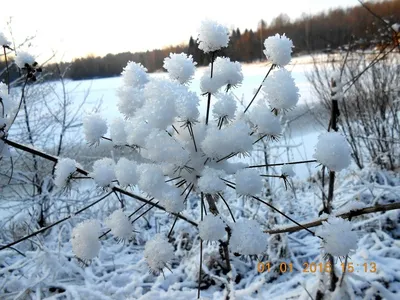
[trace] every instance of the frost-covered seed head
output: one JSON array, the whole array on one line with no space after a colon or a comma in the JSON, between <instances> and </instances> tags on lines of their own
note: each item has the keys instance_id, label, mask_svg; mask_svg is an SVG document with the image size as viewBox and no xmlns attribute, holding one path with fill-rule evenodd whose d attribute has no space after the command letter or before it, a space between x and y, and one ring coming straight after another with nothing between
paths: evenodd
<instances>
[{"instance_id":1,"label":"frost-covered seed head","mask_svg":"<svg viewBox=\"0 0 400 300\"><path fill-rule=\"evenodd\" d=\"M113 182L116 178L115 171L115 164L113 160L109 158L104 158L98 160L94 162L93 166L93 170L90 174L90 175L98 185L102 187L106 187L112 185L112 180Z\"/></svg>"},{"instance_id":2,"label":"frost-covered seed head","mask_svg":"<svg viewBox=\"0 0 400 300\"><path fill-rule=\"evenodd\" d=\"M264 54L266 55L267 59L271 61L272 63L282 67L286 65L290 62L291 58L292 48L294 47L292 40L283 35L276 34L275 36L271 36L267 38L264 42L264 48L265 46Z\"/></svg>"},{"instance_id":3,"label":"frost-covered seed head","mask_svg":"<svg viewBox=\"0 0 400 300\"><path fill-rule=\"evenodd\" d=\"M183 211L184 209L184 203L183 199L181 195L181 191L177 188L169 186L170 185L165 185L162 191L162 194L160 198L159 196L160 203L166 210L167 211L171 213L179 213Z\"/></svg>"},{"instance_id":4,"label":"frost-covered seed head","mask_svg":"<svg viewBox=\"0 0 400 300\"><path fill-rule=\"evenodd\" d=\"M90 145L96 144L100 144L100 139L106 134L108 129L106 121L98 114L89 114L84 117L83 122L83 128L86 140Z\"/></svg>"},{"instance_id":5,"label":"frost-covered seed head","mask_svg":"<svg viewBox=\"0 0 400 300\"><path fill-rule=\"evenodd\" d=\"M263 186L262 179L257 170L253 169L242 169L237 172L235 178L236 176L236 190L237 194L247 196L257 195L260 194Z\"/></svg>"},{"instance_id":6,"label":"frost-covered seed head","mask_svg":"<svg viewBox=\"0 0 400 300\"><path fill-rule=\"evenodd\" d=\"M54 183L57 187L61 188L65 186L69 177L77 170L76 163L76 161L72 159L66 158L62 158L64 159L60 159L55 167L55 173Z\"/></svg>"},{"instance_id":7,"label":"frost-covered seed head","mask_svg":"<svg viewBox=\"0 0 400 300\"><path fill-rule=\"evenodd\" d=\"M198 108L200 100L196 93L189 91L186 87L182 87L178 92L178 96L175 101L176 111L180 121L193 123L198 121L199 116L199 112Z\"/></svg>"},{"instance_id":8,"label":"frost-covered seed head","mask_svg":"<svg viewBox=\"0 0 400 300\"><path fill-rule=\"evenodd\" d=\"M199 234L202 240L212 241L216 241L221 240L225 237L225 232L226 234L225 227L227 226L219 216L215 216L211 214L207 214L209 215L204 216L203 220L199 222L198 228L199 230Z\"/></svg>"},{"instance_id":9,"label":"frost-covered seed head","mask_svg":"<svg viewBox=\"0 0 400 300\"><path fill-rule=\"evenodd\" d=\"M217 170L206 166L203 171L198 181L198 189L202 192L212 194L213 194L224 191L226 187L224 181L220 178L224 178L226 176L225 172L221 170Z\"/></svg>"},{"instance_id":10,"label":"frost-covered seed head","mask_svg":"<svg viewBox=\"0 0 400 300\"><path fill-rule=\"evenodd\" d=\"M110 126L110 136L114 145L125 145L127 142L127 135L125 131L125 121L120 118L115 118L112 122Z\"/></svg>"},{"instance_id":11,"label":"frost-covered seed head","mask_svg":"<svg viewBox=\"0 0 400 300\"><path fill-rule=\"evenodd\" d=\"M126 68L125 66L122 73L123 80L126 86L129 87L142 88L149 80L147 72L147 69L140 64L141 63L137 63L130 61L128 61Z\"/></svg>"},{"instance_id":12,"label":"frost-covered seed head","mask_svg":"<svg viewBox=\"0 0 400 300\"><path fill-rule=\"evenodd\" d=\"M198 36L197 41L199 49L204 51L206 53L215 51L228 46L229 40L229 32L228 28L214 21L208 20L204 20L200 27Z\"/></svg>"},{"instance_id":13,"label":"frost-covered seed head","mask_svg":"<svg viewBox=\"0 0 400 300\"><path fill-rule=\"evenodd\" d=\"M231 225L232 231L230 242L230 250L235 253L239 253L243 255L255 255L260 254L266 250L267 246L268 235L262 231L259 223L254 220L242 219Z\"/></svg>"},{"instance_id":14,"label":"frost-covered seed head","mask_svg":"<svg viewBox=\"0 0 400 300\"><path fill-rule=\"evenodd\" d=\"M316 231L316 235L317 235L323 238L323 245L325 252L330 254L334 256L338 256L343 257L347 256L351 250L357 250L357 244L358 238L356 232L352 231L352 223L339 217L335 217L331 216L327 221L322 223L323 225Z\"/></svg>"},{"instance_id":15,"label":"frost-covered seed head","mask_svg":"<svg viewBox=\"0 0 400 300\"><path fill-rule=\"evenodd\" d=\"M111 229L111 233L116 237L120 239L124 240L128 239L132 237L133 233L132 225L128 218L125 214L122 209L119 209L115 211L105 220L105 224Z\"/></svg>"},{"instance_id":16,"label":"frost-covered seed head","mask_svg":"<svg viewBox=\"0 0 400 300\"><path fill-rule=\"evenodd\" d=\"M124 187L129 186L133 186L137 184L138 177L137 172L137 166L136 162L132 161L129 160L123 157L121 158L120 158L115 168L115 171L116 177L120 185Z\"/></svg>"},{"instance_id":17,"label":"frost-covered seed head","mask_svg":"<svg viewBox=\"0 0 400 300\"><path fill-rule=\"evenodd\" d=\"M259 103L255 106L254 106L250 113L250 118L251 122L255 127L257 131L260 135L278 136L282 133L282 128L278 117L275 116L266 105L265 103Z\"/></svg>"},{"instance_id":18,"label":"frost-covered seed head","mask_svg":"<svg viewBox=\"0 0 400 300\"><path fill-rule=\"evenodd\" d=\"M215 103L213 107L213 111L212 111L215 118L222 118L224 117L228 119L232 119L234 118L237 107L236 99L234 97L231 93L221 93L217 95L217 99L218 99Z\"/></svg>"},{"instance_id":19,"label":"frost-covered seed head","mask_svg":"<svg viewBox=\"0 0 400 300\"><path fill-rule=\"evenodd\" d=\"M139 174L139 178L138 185L141 190L155 197L160 196L162 192L162 188L163 188L165 184L164 175L159 165L153 164L142 164L137 167L137 173Z\"/></svg>"},{"instance_id":20,"label":"frost-covered seed head","mask_svg":"<svg viewBox=\"0 0 400 300\"><path fill-rule=\"evenodd\" d=\"M26 63L27 64L31 66L32 66L35 61L35 58L30 54L26 52L22 51L20 53L19 51L17 55L15 58L15 62L20 69L25 68Z\"/></svg>"},{"instance_id":21,"label":"frost-covered seed head","mask_svg":"<svg viewBox=\"0 0 400 300\"><path fill-rule=\"evenodd\" d=\"M299 91L290 72L283 68L275 71L267 78L263 84L263 90L269 103L273 108L280 109L289 109L295 107L299 99Z\"/></svg>"},{"instance_id":22,"label":"frost-covered seed head","mask_svg":"<svg viewBox=\"0 0 400 300\"><path fill-rule=\"evenodd\" d=\"M243 80L243 75L240 62L232 62L229 58L225 57L217 57L214 63L214 72L213 77L218 77L220 81L223 85L227 85L230 87L235 87L241 84Z\"/></svg>"},{"instance_id":23,"label":"frost-covered seed head","mask_svg":"<svg viewBox=\"0 0 400 300\"><path fill-rule=\"evenodd\" d=\"M155 272L162 270L166 265L169 262L174 258L174 250L173 246L169 243L167 239L164 235L160 233L154 236L153 239L148 241L145 246L144 253L144 257L150 268L152 270Z\"/></svg>"},{"instance_id":24,"label":"frost-covered seed head","mask_svg":"<svg viewBox=\"0 0 400 300\"><path fill-rule=\"evenodd\" d=\"M122 86L117 91L117 95L119 99L117 103L118 110L127 118L133 117L135 113L138 109L142 107L145 101L143 89L130 86Z\"/></svg>"},{"instance_id":25,"label":"frost-covered seed head","mask_svg":"<svg viewBox=\"0 0 400 300\"><path fill-rule=\"evenodd\" d=\"M163 67L168 71L170 77L175 80L182 84L189 83L192 78L195 72L195 66L197 63L193 61L192 55L187 55L184 53L176 54L171 52L170 57L165 58Z\"/></svg>"},{"instance_id":26,"label":"frost-covered seed head","mask_svg":"<svg viewBox=\"0 0 400 300\"><path fill-rule=\"evenodd\" d=\"M72 249L75 255L79 258L83 260L90 260L94 258L99 254L100 246L100 242L98 238L100 231L100 223L96 220L87 220L80 223L72 230L71 239Z\"/></svg>"},{"instance_id":27,"label":"frost-covered seed head","mask_svg":"<svg viewBox=\"0 0 400 300\"><path fill-rule=\"evenodd\" d=\"M351 161L351 150L344 136L337 132L328 132L320 135L317 143L313 157L320 163L326 166L329 170L334 171L340 171L346 168L350 165Z\"/></svg>"},{"instance_id":28,"label":"frost-covered seed head","mask_svg":"<svg viewBox=\"0 0 400 300\"><path fill-rule=\"evenodd\" d=\"M11 43L1 31L0 33L0 46L10 46L11 44Z\"/></svg>"}]
</instances>

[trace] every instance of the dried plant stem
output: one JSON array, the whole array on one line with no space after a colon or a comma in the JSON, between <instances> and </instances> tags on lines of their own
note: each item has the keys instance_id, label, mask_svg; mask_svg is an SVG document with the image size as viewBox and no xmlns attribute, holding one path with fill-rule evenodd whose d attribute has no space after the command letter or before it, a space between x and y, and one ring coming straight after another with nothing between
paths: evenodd
<instances>
[{"instance_id":1,"label":"dried plant stem","mask_svg":"<svg viewBox=\"0 0 400 300\"><path fill-rule=\"evenodd\" d=\"M209 118L209 114L211 103L211 93L208 93L207 95L208 97L207 102L206 119L206 123L204 124L208 125ZM213 78L213 70L214 62L215 52L214 50L211 54L211 71L210 78Z\"/></svg>"},{"instance_id":2,"label":"dried plant stem","mask_svg":"<svg viewBox=\"0 0 400 300\"><path fill-rule=\"evenodd\" d=\"M99 199L86 206L72 214L57 221L32 233L17 240L4 246L0 246L0 251L4 249L9 248L19 243L39 234L44 232L53 227L65 221L82 212L86 210L105 199L113 192L110 192L105 195Z\"/></svg>"},{"instance_id":3,"label":"dried plant stem","mask_svg":"<svg viewBox=\"0 0 400 300\"><path fill-rule=\"evenodd\" d=\"M255 94L250 102L244 111L245 114L257 96L262 87L262 86L264 82L267 78L272 70L275 66L275 64L272 64L266 75L262 81Z\"/></svg>"}]
</instances>

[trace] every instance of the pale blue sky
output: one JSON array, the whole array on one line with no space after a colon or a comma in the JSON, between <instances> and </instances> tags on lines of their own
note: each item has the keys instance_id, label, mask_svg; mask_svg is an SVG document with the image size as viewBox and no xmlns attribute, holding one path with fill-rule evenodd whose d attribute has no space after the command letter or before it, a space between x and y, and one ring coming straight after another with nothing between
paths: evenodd
<instances>
[{"instance_id":1,"label":"pale blue sky","mask_svg":"<svg viewBox=\"0 0 400 300\"><path fill-rule=\"evenodd\" d=\"M16 40L21 41L25 36L34 34L38 37L33 41L32 51L44 59L49 56L52 50L56 50L60 59L67 60L92 53L98 55L128 51L140 51L187 42L191 34L195 36L199 25L202 19L209 18L214 19L231 28L235 27L254 29L261 18L268 22L281 13L286 13L292 18L297 18L303 13L311 14L332 8L353 6L358 4L357 0L248 0L244 1L232 0L228 1L222 0L170 0L162 1L146 0L142 1L130 0L97 1L79 0L60 1L56 0L21 0L8 2L6 11L0 11L0 30L7 32L6 22L9 16L13 16L13 29Z\"/></svg>"}]
</instances>

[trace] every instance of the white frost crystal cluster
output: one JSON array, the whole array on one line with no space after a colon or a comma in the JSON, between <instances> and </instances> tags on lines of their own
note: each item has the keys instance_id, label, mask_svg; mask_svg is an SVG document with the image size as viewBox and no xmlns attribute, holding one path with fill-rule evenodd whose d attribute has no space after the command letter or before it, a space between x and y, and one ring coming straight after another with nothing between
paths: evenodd
<instances>
[{"instance_id":1,"label":"white frost crystal cluster","mask_svg":"<svg viewBox=\"0 0 400 300\"><path fill-rule=\"evenodd\" d=\"M121 158L120 158L115 167L115 173L119 184L124 187L136 185L138 180L137 169L137 165L135 161L131 161L123 157Z\"/></svg>"},{"instance_id":2,"label":"white frost crystal cluster","mask_svg":"<svg viewBox=\"0 0 400 300\"><path fill-rule=\"evenodd\" d=\"M351 161L351 150L344 136L337 132L328 132L320 135L317 143L313 157L319 162L327 167L330 171L340 171L346 168L350 165Z\"/></svg>"},{"instance_id":3,"label":"white frost crystal cluster","mask_svg":"<svg viewBox=\"0 0 400 300\"><path fill-rule=\"evenodd\" d=\"M96 220L87 220L80 223L72 230L71 239L72 249L75 255L79 258L83 260L90 260L94 258L98 255L100 248L100 242L98 238L100 231L100 223Z\"/></svg>"},{"instance_id":4,"label":"white frost crystal cluster","mask_svg":"<svg viewBox=\"0 0 400 300\"><path fill-rule=\"evenodd\" d=\"M172 245L168 241L166 237L162 234L156 234L152 240L147 241L144 251L144 257L149 266L152 271L157 272L163 269L169 261L170 262L174 257L174 249Z\"/></svg>"},{"instance_id":5,"label":"white frost crystal cluster","mask_svg":"<svg viewBox=\"0 0 400 300\"><path fill-rule=\"evenodd\" d=\"M98 160L94 162L93 167L93 171L89 174L100 187L107 187L112 185L112 181L116 179L115 168L115 164L113 160L109 158L104 158Z\"/></svg>"},{"instance_id":6,"label":"white frost crystal cluster","mask_svg":"<svg viewBox=\"0 0 400 300\"><path fill-rule=\"evenodd\" d=\"M184 53L176 54L171 52L170 57L165 58L163 67L168 71L169 76L173 79L177 80L179 83L184 84L189 83L192 78L195 72L195 66L197 63L193 61L192 55L187 55Z\"/></svg>"},{"instance_id":7,"label":"white frost crystal cluster","mask_svg":"<svg viewBox=\"0 0 400 300\"><path fill-rule=\"evenodd\" d=\"M0 46L10 46L11 44L11 43L1 31L0 33Z\"/></svg>"},{"instance_id":8,"label":"white frost crystal cluster","mask_svg":"<svg viewBox=\"0 0 400 300\"><path fill-rule=\"evenodd\" d=\"M235 253L239 253L243 255L255 255L260 254L266 250L267 246L267 241L268 235L261 230L261 225L255 220L242 219L231 225L232 233L230 241L230 250Z\"/></svg>"},{"instance_id":9,"label":"white frost crystal cluster","mask_svg":"<svg viewBox=\"0 0 400 300\"><path fill-rule=\"evenodd\" d=\"M204 20L201 25L199 32L197 41L199 49L203 50L206 53L215 51L228 46L229 38L229 32L228 28L214 21L210 20Z\"/></svg>"},{"instance_id":10,"label":"white frost crystal cluster","mask_svg":"<svg viewBox=\"0 0 400 300\"><path fill-rule=\"evenodd\" d=\"M263 91L265 94L267 100L272 108L279 109L289 109L295 107L299 99L299 91L290 72L282 68L275 71L264 81L263 86Z\"/></svg>"},{"instance_id":11,"label":"white frost crystal cluster","mask_svg":"<svg viewBox=\"0 0 400 300\"><path fill-rule=\"evenodd\" d=\"M199 222L199 227L198 225L199 233L199 234L202 240L212 241L216 241L221 240L224 238L226 233L225 228L227 226L219 216L215 216L211 214L207 214L209 215L204 216L203 220Z\"/></svg>"},{"instance_id":12,"label":"white frost crystal cluster","mask_svg":"<svg viewBox=\"0 0 400 300\"><path fill-rule=\"evenodd\" d=\"M84 117L83 122L83 128L86 140L89 144L98 144L100 143L100 139L106 134L108 129L106 121L98 114L89 114Z\"/></svg>"},{"instance_id":13,"label":"white frost crystal cluster","mask_svg":"<svg viewBox=\"0 0 400 300\"><path fill-rule=\"evenodd\" d=\"M70 177L72 173L74 173L77 169L76 165L77 165L76 161L72 159L68 158L63 158L58 161L58 162L55 167L55 174L54 183L57 187L61 188L65 186L69 177Z\"/></svg>"},{"instance_id":14,"label":"white frost crystal cluster","mask_svg":"<svg viewBox=\"0 0 400 300\"><path fill-rule=\"evenodd\" d=\"M240 62L232 62L229 58L223 57L217 57L214 62L213 69L212 78L211 75L211 64L207 67L200 80L200 88L203 93L209 93L214 94L218 92L221 87L226 86L226 91L241 84L243 80L243 75Z\"/></svg>"},{"instance_id":15,"label":"white frost crystal cluster","mask_svg":"<svg viewBox=\"0 0 400 300\"><path fill-rule=\"evenodd\" d=\"M242 169L237 172L235 177L236 181L236 190L237 194L245 196L257 195L261 193L263 185L262 178L259 174L257 170L253 169Z\"/></svg>"},{"instance_id":16,"label":"white frost crystal cluster","mask_svg":"<svg viewBox=\"0 0 400 300\"><path fill-rule=\"evenodd\" d=\"M213 110L213 114L215 118L226 118L229 120L234 119L235 114L237 107L237 102L233 95L230 93L221 93L217 95L217 100L214 105Z\"/></svg>"},{"instance_id":17,"label":"white frost crystal cluster","mask_svg":"<svg viewBox=\"0 0 400 300\"><path fill-rule=\"evenodd\" d=\"M294 47L292 40L283 35L275 34L277 35L269 37L265 40L264 45L265 48L264 53L269 60L274 64L282 67L286 65L290 62L291 58L292 48Z\"/></svg>"},{"instance_id":18,"label":"white frost crystal cluster","mask_svg":"<svg viewBox=\"0 0 400 300\"><path fill-rule=\"evenodd\" d=\"M272 113L265 103L259 102L253 108L250 113L250 121L254 126L257 133L262 136L265 135L274 136L279 136L282 131L282 127L279 118Z\"/></svg>"},{"instance_id":19,"label":"white frost crystal cluster","mask_svg":"<svg viewBox=\"0 0 400 300\"><path fill-rule=\"evenodd\" d=\"M330 254L336 256L344 257L349 254L350 250L357 250L357 245L358 237L356 232L352 231L352 223L339 217L335 217L331 216L326 222L323 222L323 225L316 230L316 235L320 236L323 240L323 245L325 252Z\"/></svg>"},{"instance_id":20,"label":"white frost crystal cluster","mask_svg":"<svg viewBox=\"0 0 400 300\"><path fill-rule=\"evenodd\" d=\"M30 54L27 52L22 51L18 52L15 58L15 62L16 64L20 69L25 68L26 63L27 64L31 66L35 61L35 57Z\"/></svg>"},{"instance_id":21,"label":"white frost crystal cluster","mask_svg":"<svg viewBox=\"0 0 400 300\"><path fill-rule=\"evenodd\" d=\"M139 88L143 87L149 80L147 72L147 69L144 67L139 63L137 63L129 61L121 74L124 82L126 86L130 87Z\"/></svg>"},{"instance_id":22,"label":"white frost crystal cluster","mask_svg":"<svg viewBox=\"0 0 400 300\"><path fill-rule=\"evenodd\" d=\"M117 238L122 240L126 240L132 237L133 233L132 225L128 218L125 214L122 209L119 209L115 211L105 220L105 224L111 229L111 234L112 234Z\"/></svg>"}]
</instances>

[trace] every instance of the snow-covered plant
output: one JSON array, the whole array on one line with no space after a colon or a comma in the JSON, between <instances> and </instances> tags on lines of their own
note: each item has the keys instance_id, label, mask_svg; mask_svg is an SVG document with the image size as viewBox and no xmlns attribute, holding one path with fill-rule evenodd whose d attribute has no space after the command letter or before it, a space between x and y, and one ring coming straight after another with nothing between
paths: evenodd
<instances>
[{"instance_id":1,"label":"snow-covered plant","mask_svg":"<svg viewBox=\"0 0 400 300\"><path fill-rule=\"evenodd\" d=\"M322 242L325 252L334 256L345 257L349 254L351 250L356 250L357 248L358 237L356 232L352 231L352 223L339 217L335 217L331 216L326 222L323 222L323 226L319 227L316 233L319 236L324 240Z\"/></svg>"},{"instance_id":2,"label":"snow-covered plant","mask_svg":"<svg viewBox=\"0 0 400 300\"><path fill-rule=\"evenodd\" d=\"M93 170L91 174L90 175L94 180L100 187L107 187L113 184L111 183L116 179L115 168L115 164L113 160L109 158L104 158L98 160L94 162L93 166Z\"/></svg>"},{"instance_id":3,"label":"snow-covered plant","mask_svg":"<svg viewBox=\"0 0 400 300\"><path fill-rule=\"evenodd\" d=\"M228 28L214 21L210 20L204 20L201 25L198 36L197 42L199 45L198 47L206 53L215 51L228 46L229 38L229 32Z\"/></svg>"},{"instance_id":4,"label":"snow-covered plant","mask_svg":"<svg viewBox=\"0 0 400 300\"><path fill-rule=\"evenodd\" d=\"M176 54L171 52L170 57L165 58L163 67L168 71L169 76L173 79L177 80L179 83L184 84L189 83L192 78L195 72L195 66L197 63L193 61L192 55L187 55L184 53Z\"/></svg>"},{"instance_id":5,"label":"snow-covered plant","mask_svg":"<svg viewBox=\"0 0 400 300\"><path fill-rule=\"evenodd\" d=\"M314 158L319 162L325 166L332 171L340 171L346 168L350 165L351 161L351 150L349 145L344 136L337 132L328 132L320 135L315 149Z\"/></svg>"},{"instance_id":6,"label":"snow-covered plant","mask_svg":"<svg viewBox=\"0 0 400 300\"><path fill-rule=\"evenodd\" d=\"M221 240L225 237L226 233L225 229L226 227L227 226L219 216L215 216L211 214L209 214L204 217L202 221L199 222L199 234L201 238L201 239L209 241L216 241Z\"/></svg>"},{"instance_id":7,"label":"snow-covered plant","mask_svg":"<svg viewBox=\"0 0 400 300\"><path fill-rule=\"evenodd\" d=\"M86 140L91 145L100 143L100 139L106 134L108 129L106 121L98 114L90 114L85 116L83 120L83 128Z\"/></svg>"},{"instance_id":8,"label":"snow-covered plant","mask_svg":"<svg viewBox=\"0 0 400 300\"><path fill-rule=\"evenodd\" d=\"M0 34L0 46L7 47L5 46L10 46L11 44L11 43L7 38L1 31Z\"/></svg>"},{"instance_id":9,"label":"snow-covered plant","mask_svg":"<svg viewBox=\"0 0 400 300\"><path fill-rule=\"evenodd\" d=\"M77 164L75 160L67 158L63 158L61 159L60 159L55 167L55 174L54 183L56 186L61 188L65 186L67 182L69 177L75 172L77 168Z\"/></svg>"},{"instance_id":10,"label":"snow-covered plant","mask_svg":"<svg viewBox=\"0 0 400 300\"><path fill-rule=\"evenodd\" d=\"M35 61L35 58L31 54L27 52L21 51L20 53L19 51L15 58L15 62L17 66L21 69L26 68L26 65L30 66L34 65Z\"/></svg>"},{"instance_id":11,"label":"snow-covered plant","mask_svg":"<svg viewBox=\"0 0 400 300\"><path fill-rule=\"evenodd\" d=\"M286 65L290 62L291 58L292 48L294 47L292 41L284 35L275 34L277 35L269 37L265 40L264 45L265 48L264 53L269 60L274 64L282 67Z\"/></svg>"},{"instance_id":12,"label":"snow-covered plant","mask_svg":"<svg viewBox=\"0 0 400 300\"><path fill-rule=\"evenodd\" d=\"M168 241L166 237L162 234L158 234L153 237L153 239L148 241L145 246L144 253L144 257L150 268L154 272L158 272L162 270L174 257L174 249L172 245Z\"/></svg>"},{"instance_id":13,"label":"snow-covered plant","mask_svg":"<svg viewBox=\"0 0 400 300\"><path fill-rule=\"evenodd\" d=\"M112 235L121 240L127 240L131 238L133 234L133 232L132 225L128 218L122 209L119 209L115 211L105 220L105 224L110 228L111 232Z\"/></svg>"},{"instance_id":14,"label":"snow-covered plant","mask_svg":"<svg viewBox=\"0 0 400 300\"><path fill-rule=\"evenodd\" d=\"M268 237L266 233L263 232L259 223L254 220L242 219L231 225L232 229L232 233L230 241L230 249L232 252L239 253L243 255L254 255L263 253L266 250Z\"/></svg>"},{"instance_id":15,"label":"snow-covered plant","mask_svg":"<svg viewBox=\"0 0 400 300\"><path fill-rule=\"evenodd\" d=\"M110 136L112 140L113 144L118 146L125 145L127 142L127 134L125 130L125 121L120 118L115 118L112 122L110 126Z\"/></svg>"},{"instance_id":16,"label":"snow-covered plant","mask_svg":"<svg viewBox=\"0 0 400 300\"><path fill-rule=\"evenodd\" d=\"M100 242L98 238L100 231L100 223L96 220L87 220L80 223L72 230L71 239L72 249L75 255L82 260L86 261L91 260L96 257L99 253L100 249Z\"/></svg>"},{"instance_id":17,"label":"snow-covered plant","mask_svg":"<svg viewBox=\"0 0 400 300\"><path fill-rule=\"evenodd\" d=\"M137 184L138 178L137 170L137 166L136 162L132 161L129 160L123 157L117 162L117 164L115 167L115 173L119 184L124 187L129 186L133 186Z\"/></svg>"},{"instance_id":18,"label":"snow-covered plant","mask_svg":"<svg viewBox=\"0 0 400 300\"><path fill-rule=\"evenodd\" d=\"M236 182L236 190L237 194L245 196L258 195L261 193L263 185L262 179L257 170L253 169L242 169L237 172L235 176Z\"/></svg>"},{"instance_id":19,"label":"snow-covered plant","mask_svg":"<svg viewBox=\"0 0 400 300\"><path fill-rule=\"evenodd\" d=\"M263 85L263 91L265 94L267 100L272 108L277 109L284 109L284 110L293 108L297 103L299 99L299 91L290 72L285 69L281 68L272 73L272 75L266 79Z\"/></svg>"},{"instance_id":20,"label":"snow-covered plant","mask_svg":"<svg viewBox=\"0 0 400 300\"><path fill-rule=\"evenodd\" d=\"M123 80L126 86L136 88L140 88L144 86L149 80L147 72L147 69L144 67L139 63L131 62L131 61L127 63L127 66L123 69L122 76Z\"/></svg>"}]
</instances>

